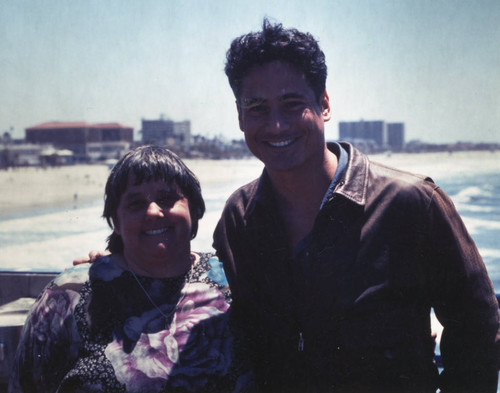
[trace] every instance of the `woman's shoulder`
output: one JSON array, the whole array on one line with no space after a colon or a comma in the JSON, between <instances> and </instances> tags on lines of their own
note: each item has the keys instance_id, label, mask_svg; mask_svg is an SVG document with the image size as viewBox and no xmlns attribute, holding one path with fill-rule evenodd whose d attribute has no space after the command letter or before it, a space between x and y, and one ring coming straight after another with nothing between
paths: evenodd
<instances>
[{"instance_id":1,"label":"woman's shoulder","mask_svg":"<svg viewBox=\"0 0 500 393\"><path fill-rule=\"evenodd\" d=\"M94 280L97 279L104 281L110 281L122 275L125 270L121 261L121 257L117 254L111 254L100 257L96 260L91 266L89 270L89 278Z\"/></svg>"},{"instance_id":2,"label":"woman's shoulder","mask_svg":"<svg viewBox=\"0 0 500 393\"><path fill-rule=\"evenodd\" d=\"M65 288L75 289L75 287L83 285L89 278L89 272L90 264L83 264L81 265L75 266L67 269L63 271L57 276L54 279L49 285L52 288L67 289Z\"/></svg>"},{"instance_id":3,"label":"woman's shoulder","mask_svg":"<svg viewBox=\"0 0 500 393\"><path fill-rule=\"evenodd\" d=\"M223 264L217 257L214 253L198 253L194 253L200 256L198 263L197 261L198 269L195 264L195 269L200 270L202 274L202 277L207 277L211 280L217 284L222 287L226 287L228 284L223 268Z\"/></svg>"},{"instance_id":4,"label":"woman's shoulder","mask_svg":"<svg viewBox=\"0 0 500 393\"><path fill-rule=\"evenodd\" d=\"M213 253L194 253L200 257L196 259L190 281L199 283L200 285L204 285L213 289L222 294L228 303L231 301L231 295L227 279L223 269L223 265Z\"/></svg>"}]
</instances>

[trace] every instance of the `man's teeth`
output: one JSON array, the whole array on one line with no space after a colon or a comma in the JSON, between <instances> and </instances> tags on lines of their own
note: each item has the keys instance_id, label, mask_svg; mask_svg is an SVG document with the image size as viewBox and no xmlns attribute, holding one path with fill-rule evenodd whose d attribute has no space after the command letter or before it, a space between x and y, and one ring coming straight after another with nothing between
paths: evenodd
<instances>
[{"instance_id":1,"label":"man's teeth","mask_svg":"<svg viewBox=\"0 0 500 393\"><path fill-rule=\"evenodd\" d=\"M146 231L145 232L146 235L156 235L161 234L167 232L168 229L166 228L160 228L162 229L158 229Z\"/></svg>"},{"instance_id":2,"label":"man's teeth","mask_svg":"<svg viewBox=\"0 0 500 393\"><path fill-rule=\"evenodd\" d=\"M274 142L268 141L269 144L274 147L283 147L287 146L292 143L292 139L289 139L289 140L277 142Z\"/></svg>"}]
</instances>

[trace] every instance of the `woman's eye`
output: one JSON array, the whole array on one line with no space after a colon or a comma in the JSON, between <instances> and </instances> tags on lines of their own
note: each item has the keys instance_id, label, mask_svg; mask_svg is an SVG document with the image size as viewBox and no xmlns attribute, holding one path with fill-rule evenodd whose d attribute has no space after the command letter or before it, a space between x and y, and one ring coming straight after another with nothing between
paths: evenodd
<instances>
[{"instance_id":1,"label":"woman's eye","mask_svg":"<svg viewBox=\"0 0 500 393\"><path fill-rule=\"evenodd\" d=\"M181 197L177 195L168 195L158 198L158 202L160 205L170 207L174 205Z\"/></svg>"},{"instance_id":2,"label":"woman's eye","mask_svg":"<svg viewBox=\"0 0 500 393\"><path fill-rule=\"evenodd\" d=\"M136 210L140 209L146 205L146 202L141 200L133 200L128 203L128 207L133 210Z\"/></svg>"},{"instance_id":3,"label":"woman's eye","mask_svg":"<svg viewBox=\"0 0 500 393\"><path fill-rule=\"evenodd\" d=\"M158 200L158 203L162 206L172 206L175 202L176 201L172 198L162 198Z\"/></svg>"}]
</instances>

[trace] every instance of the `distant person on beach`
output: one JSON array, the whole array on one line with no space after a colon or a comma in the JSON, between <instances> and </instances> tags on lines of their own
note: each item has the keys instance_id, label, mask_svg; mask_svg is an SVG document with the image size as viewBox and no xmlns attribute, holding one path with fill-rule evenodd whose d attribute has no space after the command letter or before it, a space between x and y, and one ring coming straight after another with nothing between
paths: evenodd
<instances>
[{"instance_id":1,"label":"distant person on beach","mask_svg":"<svg viewBox=\"0 0 500 393\"><path fill-rule=\"evenodd\" d=\"M229 325L230 292L220 262L212 254L191 252L190 243L197 233L199 219L204 215L205 206L198 180L177 156L165 148L146 146L130 151L114 167L107 180L103 214L113 231L108 240L109 255L103 256L91 265L84 265L65 271L50 283L36 301L23 328L9 388L10 392L227 392L248 391L252 386L251 373L243 360L236 357L241 351L234 351L238 343Z\"/></svg>"},{"instance_id":2,"label":"distant person on beach","mask_svg":"<svg viewBox=\"0 0 500 393\"><path fill-rule=\"evenodd\" d=\"M312 35L265 21L262 31L236 37L228 51L225 70L236 99L239 123L250 151L266 165L260 178L238 189L228 200L214 234L214 247L224 266L233 295L232 315L248 335L247 352L253 361L260 391L276 392L437 392L497 392L499 309L492 285L480 255L450 199L431 179L379 165L348 143L325 143L324 125L331 117L330 100L325 88L327 73L324 55ZM430 324L431 307L444 328L441 341L443 370L440 375L433 360L434 344Z\"/></svg>"}]
</instances>

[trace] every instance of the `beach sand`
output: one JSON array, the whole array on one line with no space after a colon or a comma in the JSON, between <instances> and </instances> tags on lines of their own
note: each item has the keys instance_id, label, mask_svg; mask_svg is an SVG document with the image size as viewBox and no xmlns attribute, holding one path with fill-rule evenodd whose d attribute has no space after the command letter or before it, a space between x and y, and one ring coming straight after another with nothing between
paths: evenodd
<instances>
[{"instance_id":1,"label":"beach sand","mask_svg":"<svg viewBox=\"0 0 500 393\"><path fill-rule=\"evenodd\" d=\"M33 210L48 207L54 207L63 208L98 199L103 197L105 184L109 173L108 167L104 165L77 165L67 166L42 168L28 167L18 168L0 171L0 218L18 214L27 213Z\"/></svg>"},{"instance_id":2,"label":"beach sand","mask_svg":"<svg viewBox=\"0 0 500 393\"><path fill-rule=\"evenodd\" d=\"M105 165L74 165L66 166L41 168L35 167L24 167L5 170L0 170L0 219L20 215L27 215L37 210L51 208L66 209L89 202L103 199L105 184L111 170ZM201 182L203 190L213 185L217 186L226 183L235 183L231 190L257 177L262 169L262 164L257 160L216 160L184 159L185 164L194 172Z\"/></svg>"}]
</instances>

